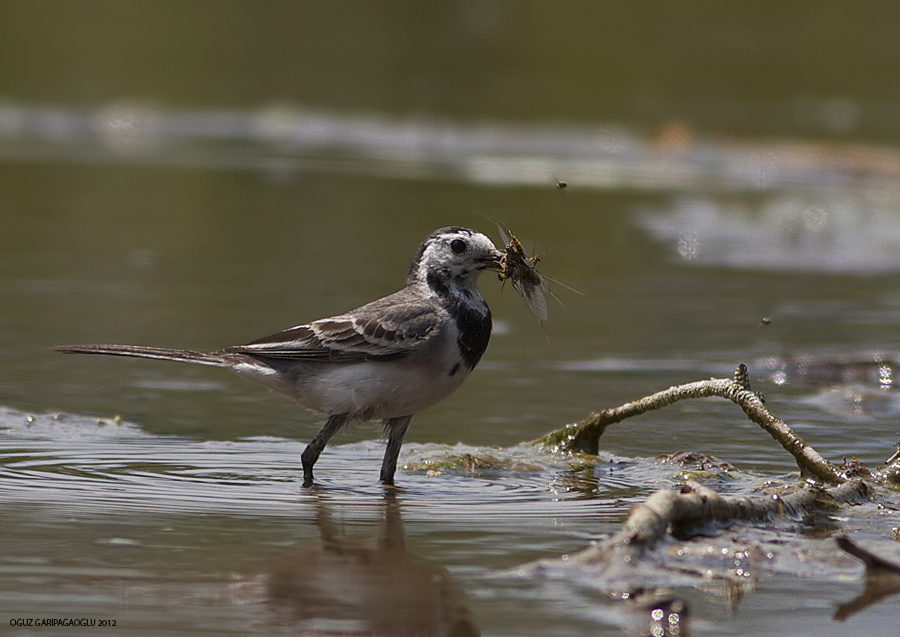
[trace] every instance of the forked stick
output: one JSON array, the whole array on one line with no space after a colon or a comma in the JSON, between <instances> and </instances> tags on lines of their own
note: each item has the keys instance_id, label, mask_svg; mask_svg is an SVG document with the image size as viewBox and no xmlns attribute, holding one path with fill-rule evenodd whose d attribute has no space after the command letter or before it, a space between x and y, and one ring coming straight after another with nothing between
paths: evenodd
<instances>
[{"instance_id":1,"label":"forked stick","mask_svg":"<svg viewBox=\"0 0 900 637\"><path fill-rule=\"evenodd\" d=\"M847 478L838 468L824 458L810 446L783 421L770 413L760 395L751 391L747 366L739 364L733 379L712 379L675 386L623 405L588 415L581 423L569 425L551 433L531 443L563 452L580 452L594 454L599 453L599 439L609 425L620 422L624 419L660 409L681 400L711 397L716 396L730 400L741 407L749 419L762 427L794 457L803 475L822 482L836 484L843 483Z\"/></svg>"}]
</instances>

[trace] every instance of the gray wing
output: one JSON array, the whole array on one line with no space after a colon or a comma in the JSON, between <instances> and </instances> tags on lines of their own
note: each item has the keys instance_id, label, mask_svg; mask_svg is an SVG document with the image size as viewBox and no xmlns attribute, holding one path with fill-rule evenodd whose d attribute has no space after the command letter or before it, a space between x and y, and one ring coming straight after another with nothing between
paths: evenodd
<instances>
[{"instance_id":1,"label":"gray wing","mask_svg":"<svg viewBox=\"0 0 900 637\"><path fill-rule=\"evenodd\" d=\"M404 290L339 316L318 320L311 323L297 326L276 334L259 339L245 345L226 348L227 353L241 353L257 357L283 360L349 362L397 360L414 352L437 333L440 320L437 308L420 300L415 303Z\"/></svg>"}]
</instances>

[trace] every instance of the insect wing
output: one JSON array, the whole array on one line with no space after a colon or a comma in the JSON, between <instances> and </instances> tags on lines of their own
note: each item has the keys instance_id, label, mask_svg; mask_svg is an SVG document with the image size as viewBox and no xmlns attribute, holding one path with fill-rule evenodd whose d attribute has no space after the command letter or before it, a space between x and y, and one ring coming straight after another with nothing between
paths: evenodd
<instances>
[{"instance_id":1,"label":"insect wing","mask_svg":"<svg viewBox=\"0 0 900 637\"><path fill-rule=\"evenodd\" d=\"M509 245L511 241L510 237L506 230L498 223L495 221L498 230L505 247Z\"/></svg>"},{"instance_id":2,"label":"insect wing","mask_svg":"<svg viewBox=\"0 0 900 637\"><path fill-rule=\"evenodd\" d=\"M545 280L535 271L533 273L539 280L538 286L531 282L523 280L516 280L513 284L514 289L522 296L532 313L541 321L546 321L548 318L548 312L545 295L549 288Z\"/></svg>"},{"instance_id":3,"label":"insect wing","mask_svg":"<svg viewBox=\"0 0 900 637\"><path fill-rule=\"evenodd\" d=\"M501 274L501 279L511 279L515 290L522 296L532 313L541 321L546 321L548 317L548 311L546 301L546 295L549 291L549 287L543 276L539 274L535 268L535 259L527 258L518 238L495 220L500 235L505 247L504 268Z\"/></svg>"}]
</instances>

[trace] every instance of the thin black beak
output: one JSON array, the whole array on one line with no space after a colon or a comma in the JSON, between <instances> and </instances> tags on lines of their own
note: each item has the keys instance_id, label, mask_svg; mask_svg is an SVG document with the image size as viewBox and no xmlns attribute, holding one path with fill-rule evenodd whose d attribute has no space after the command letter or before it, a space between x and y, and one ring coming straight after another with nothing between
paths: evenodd
<instances>
[{"instance_id":1,"label":"thin black beak","mask_svg":"<svg viewBox=\"0 0 900 637\"><path fill-rule=\"evenodd\" d=\"M505 254L495 249L492 253L481 260L482 269L494 271L502 271L502 260Z\"/></svg>"}]
</instances>

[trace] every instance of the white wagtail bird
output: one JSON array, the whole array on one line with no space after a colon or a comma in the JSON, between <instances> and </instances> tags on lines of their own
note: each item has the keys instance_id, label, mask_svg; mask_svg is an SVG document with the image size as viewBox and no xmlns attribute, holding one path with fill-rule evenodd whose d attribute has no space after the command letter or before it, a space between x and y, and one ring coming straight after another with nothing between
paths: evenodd
<instances>
[{"instance_id":1,"label":"white wagtail bird","mask_svg":"<svg viewBox=\"0 0 900 637\"><path fill-rule=\"evenodd\" d=\"M487 348L492 328L490 309L477 288L477 279L483 270L502 271L504 253L498 250L487 236L463 227L444 227L430 234L420 245L409 268L406 288L346 313L300 325L250 343L207 352L126 345L68 345L55 348L62 352L142 357L223 367L296 400L301 406L328 416L326 424L301 454L305 487L313 485L313 468L325 445L349 421L383 420L387 444L379 480L392 486L402 441L414 414L446 398L469 376Z\"/></svg>"}]
</instances>

